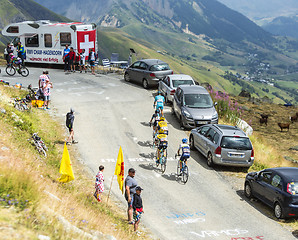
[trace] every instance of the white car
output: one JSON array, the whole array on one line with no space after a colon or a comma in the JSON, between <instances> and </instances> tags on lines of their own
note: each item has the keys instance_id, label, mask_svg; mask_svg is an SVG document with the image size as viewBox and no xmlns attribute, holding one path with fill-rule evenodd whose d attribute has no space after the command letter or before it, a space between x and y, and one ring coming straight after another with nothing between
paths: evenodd
<instances>
[{"instance_id":1,"label":"white car","mask_svg":"<svg viewBox=\"0 0 298 240\"><path fill-rule=\"evenodd\" d=\"M168 102L173 102L173 97L178 86L185 85L195 85L195 82L191 76L183 74L173 74L171 75L165 76L161 81L160 79L159 84L158 89L165 98L165 101Z\"/></svg>"}]
</instances>

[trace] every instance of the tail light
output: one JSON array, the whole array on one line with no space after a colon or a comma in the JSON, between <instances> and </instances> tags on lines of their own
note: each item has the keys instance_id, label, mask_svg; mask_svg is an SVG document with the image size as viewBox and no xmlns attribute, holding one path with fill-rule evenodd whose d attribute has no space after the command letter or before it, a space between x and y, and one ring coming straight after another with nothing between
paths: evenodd
<instances>
[{"instance_id":1,"label":"tail light","mask_svg":"<svg viewBox=\"0 0 298 240\"><path fill-rule=\"evenodd\" d=\"M175 93L175 89L173 90L171 90L170 95L174 95Z\"/></svg>"},{"instance_id":2,"label":"tail light","mask_svg":"<svg viewBox=\"0 0 298 240\"><path fill-rule=\"evenodd\" d=\"M156 77L157 76L153 73L150 73L151 78L152 77Z\"/></svg>"},{"instance_id":3,"label":"tail light","mask_svg":"<svg viewBox=\"0 0 298 240\"><path fill-rule=\"evenodd\" d=\"M288 183L287 186L287 192L291 194L291 195L295 195L296 193L295 189L295 185L294 182L290 182L292 183Z\"/></svg>"},{"instance_id":4,"label":"tail light","mask_svg":"<svg viewBox=\"0 0 298 240\"><path fill-rule=\"evenodd\" d=\"M251 154L251 158L254 158L254 149L252 149Z\"/></svg>"},{"instance_id":5,"label":"tail light","mask_svg":"<svg viewBox=\"0 0 298 240\"><path fill-rule=\"evenodd\" d=\"M173 71L170 73L173 74Z\"/></svg>"},{"instance_id":6,"label":"tail light","mask_svg":"<svg viewBox=\"0 0 298 240\"><path fill-rule=\"evenodd\" d=\"M215 152L216 153L214 154L221 155L221 147L220 146L216 148Z\"/></svg>"}]
</instances>

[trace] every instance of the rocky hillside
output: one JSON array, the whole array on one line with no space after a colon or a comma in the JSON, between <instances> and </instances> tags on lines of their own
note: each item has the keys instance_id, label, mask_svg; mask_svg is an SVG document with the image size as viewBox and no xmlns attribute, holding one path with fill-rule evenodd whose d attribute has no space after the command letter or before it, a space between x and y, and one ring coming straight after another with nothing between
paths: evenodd
<instances>
[{"instance_id":1,"label":"rocky hillside","mask_svg":"<svg viewBox=\"0 0 298 240\"><path fill-rule=\"evenodd\" d=\"M290 17L279 17L274 19L274 20L267 24L263 26L264 29L271 33L276 35L293 37L298 39L298 15Z\"/></svg>"}]
</instances>

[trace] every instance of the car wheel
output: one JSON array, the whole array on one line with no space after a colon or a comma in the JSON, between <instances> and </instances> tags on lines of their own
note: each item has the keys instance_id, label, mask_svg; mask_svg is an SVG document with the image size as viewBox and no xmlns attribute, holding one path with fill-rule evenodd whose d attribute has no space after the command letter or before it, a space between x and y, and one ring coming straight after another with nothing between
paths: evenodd
<instances>
[{"instance_id":1,"label":"car wheel","mask_svg":"<svg viewBox=\"0 0 298 240\"><path fill-rule=\"evenodd\" d=\"M277 219L281 219L284 218L284 212L282 207L277 201L274 206L274 214Z\"/></svg>"},{"instance_id":2,"label":"car wheel","mask_svg":"<svg viewBox=\"0 0 298 240\"><path fill-rule=\"evenodd\" d=\"M127 82L130 82L130 77L128 73L126 72L124 76L124 80Z\"/></svg>"},{"instance_id":3,"label":"car wheel","mask_svg":"<svg viewBox=\"0 0 298 240\"><path fill-rule=\"evenodd\" d=\"M175 115L174 107L172 105L171 110L171 114L174 115Z\"/></svg>"},{"instance_id":4,"label":"car wheel","mask_svg":"<svg viewBox=\"0 0 298 240\"><path fill-rule=\"evenodd\" d=\"M249 199L251 199L253 197L252 190L250 183L246 182L245 181L244 192L245 196Z\"/></svg>"},{"instance_id":5,"label":"car wheel","mask_svg":"<svg viewBox=\"0 0 298 240\"><path fill-rule=\"evenodd\" d=\"M182 121L182 116L180 116L179 123L181 128L184 128L183 119Z\"/></svg>"},{"instance_id":6,"label":"car wheel","mask_svg":"<svg viewBox=\"0 0 298 240\"><path fill-rule=\"evenodd\" d=\"M207 158L207 165L210 167L214 166L212 154L209 152Z\"/></svg>"},{"instance_id":7,"label":"car wheel","mask_svg":"<svg viewBox=\"0 0 298 240\"><path fill-rule=\"evenodd\" d=\"M193 150L195 150L194 142L194 138L193 135L190 135L189 141L190 145L190 149Z\"/></svg>"},{"instance_id":8,"label":"car wheel","mask_svg":"<svg viewBox=\"0 0 298 240\"><path fill-rule=\"evenodd\" d=\"M148 89L149 85L147 80L145 79L143 79L142 84L145 89Z\"/></svg>"}]
</instances>

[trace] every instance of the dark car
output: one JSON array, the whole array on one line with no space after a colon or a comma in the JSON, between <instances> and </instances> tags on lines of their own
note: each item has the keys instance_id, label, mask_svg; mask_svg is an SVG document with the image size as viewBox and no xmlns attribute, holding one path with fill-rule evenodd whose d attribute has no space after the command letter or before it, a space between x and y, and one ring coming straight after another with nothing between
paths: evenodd
<instances>
[{"instance_id":1,"label":"dark car","mask_svg":"<svg viewBox=\"0 0 298 240\"><path fill-rule=\"evenodd\" d=\"M124 80L128 82L131 81L138 82L136 83L141 83L144 88L146 89L149 87L158 85L160 79L164 78L167 75L173 74L173 72L170 68L168 64L158 59L144 59L134 63L126 69L124 76Z\"/></svg>"},{"instance_id":2,"label":"dark car","mask_svg":"<svg viewBox=\"0 0 298 240\"><path fill-rule=\"evenodd\" d=\"M281 219L281 218L298 217L298 168L284 167L276 168L265 169L261 171L257 172L252 172L247 174L244 187L244 192L246 197L249 198L255 197L274 209L274 214L276 218Z\"/></svg>"}]
</instances>

